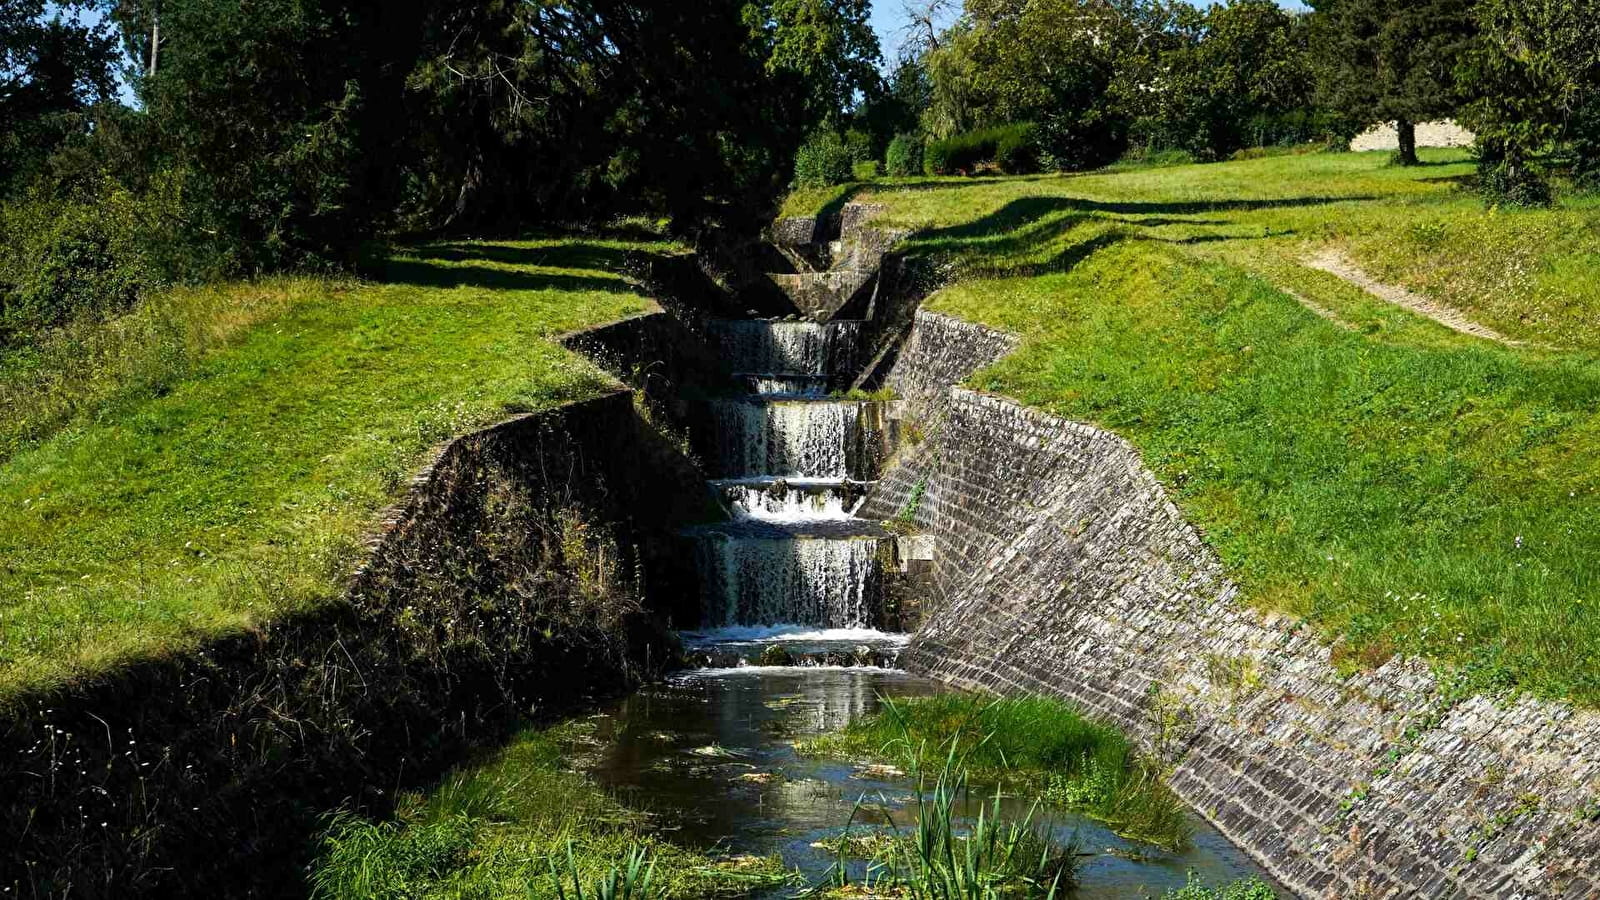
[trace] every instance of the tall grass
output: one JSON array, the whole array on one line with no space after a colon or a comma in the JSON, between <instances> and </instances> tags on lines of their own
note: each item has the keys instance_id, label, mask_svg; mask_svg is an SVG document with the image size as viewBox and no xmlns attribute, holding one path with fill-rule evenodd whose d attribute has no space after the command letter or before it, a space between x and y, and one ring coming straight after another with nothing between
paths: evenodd
<instances>
[{"instance_id":1,"label":"tall grass","mask_svg":"<svg viewBox=\"0 0 1600 900\"><path fill-rule=\"evenodd\" d=\"M881 760L914 770L937 748L960 761L960 770L974 780L1002 784L1013 790L1032 790L1036 796L1066 806L1105 823L1120 834L1169 847L1181 847L1189 841L1190 825L1186 807L1166 786L1159 767L1141 756L1120 732L1089 721L1061 701L1045 697L985 698L960 693L885 702L883 712L850 724L843 731L807 742L797 748L805 754Z\"/></svg>"},{"instance_id":2,"label":"tall grass","mask_svg":"<svg viewBox=\"0 0 1600 900\"><path fill-rule=\"evenodd\" d=\"M1076 844L1058 845L1051 839L1048 824L1037 821L1037 802L1023 818L1007 820L1001 811L1001 793L997 788L991 806L981 807L976 822L963 827L957 812L969 792L968 781L952 742L937 773L931 780L926 766L918 765L917 819L910 835L895 834L869 870L867 888L890 888L911 900L996 900L1014 898L1049 900L1065 895L1075 884ZM836 867L840 882L844 882L842 865Z\"/></svg>"}]
</instances>

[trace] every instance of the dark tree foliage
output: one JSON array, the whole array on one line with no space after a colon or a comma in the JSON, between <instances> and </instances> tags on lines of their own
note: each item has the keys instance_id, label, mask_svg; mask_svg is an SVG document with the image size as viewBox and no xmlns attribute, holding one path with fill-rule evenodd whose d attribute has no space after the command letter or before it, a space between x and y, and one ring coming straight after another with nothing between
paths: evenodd
<instances>
[{"instance_id":1,"label":"dark tree foliage","mask_svg":"<svg viewBox=\"0 0 1600 900\"><path fill-rule=\"evenodd\" d=\"M31 180L54 148L74 135L84 134L92 127L95 107L115 97L115 68L119 58L115 36L106 24L88 24L79 17L89 6L79 2L50 4L42 0L0 0L0 188L13 189Z\"/></svg>"},{"instance_id":2,"label":"dark tree foliage","mask_svg":"<svg viewBox=\"0 0 1600 900\"><path fill-rule=\"evenodd\" d=\"M1473 14L1474 0L1310 0L1315 11L1311 43L1318 67L1320 101L1360 126L1395 121L1399 137L1398 163L1416 165L1414 124L1456 114L1464 98L1455 76L1459 62L1470 52L1479 31Z\"/></svg>"},{"instance_id":3,"label":"dark tree foliage","mask_svg":"<svg viewBox=\"0 0 1600 900\"><path fill-rule=\"evenodd\" d=\"M1477 17L1485 36L1479 48L1461 64L1461 78L1473 98L1463 118L1479 135L1480 173L1485 191L1493 200L1522 205L1549 202L1549 191L1531 159L1537 155L1565 149L1571 155L1574 179L1582 186L1600 186L1600 3L1595 0L1552 0L1546 3L1528 4L1506 0L1480 0Z\"/></svg>"},{"instance_id":4,"label":"dark tree foliage","mask_svg":"<svg viewBox=\"0 0 1600 900\"><path fill-rule=\"evenodd\" d=\"M1184 149L1200 160L1219 160L1248 145L1266 143L1265 124L1309 105L1312 87L1304 24L1270 0L1235 0L1203 11L1191 10L1181 15L1177 25L1181 40L1160 57L1162 70L1155 84L1152 138L1161 146Z\"/></svg>"}]
</instances>

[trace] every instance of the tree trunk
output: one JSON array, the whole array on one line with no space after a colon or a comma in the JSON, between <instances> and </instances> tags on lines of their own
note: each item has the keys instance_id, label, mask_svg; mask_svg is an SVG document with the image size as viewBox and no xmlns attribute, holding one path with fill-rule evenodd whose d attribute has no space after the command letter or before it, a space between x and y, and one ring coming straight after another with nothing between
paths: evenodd
<instances>
[{"instance_id":1,"label":"tree trunk","mask_svg":"<svg viewBox=\"0 0 1600 900\"><path fill-rule=\"evenodd\" d=\"M1399 119L1396 123L1398 142L1398 148L1395 155L1395 161L1402 166L1414 166L1419 164L1416 148L1415 125L1412 121L1405 119Z\"/></svg>"}]
</instances>

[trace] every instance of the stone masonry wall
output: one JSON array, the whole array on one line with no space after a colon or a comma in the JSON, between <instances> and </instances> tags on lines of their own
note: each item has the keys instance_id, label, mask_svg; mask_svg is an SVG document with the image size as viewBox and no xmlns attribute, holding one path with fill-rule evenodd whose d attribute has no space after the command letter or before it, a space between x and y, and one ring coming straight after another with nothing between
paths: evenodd
<instances>
[{"instance_id":1,"label":"stone masonry wall","mask_svg":"<svg viewBox=\"0 0 1600 900\"><path fill-rule=\"evenodd\" d=\"M1331 663L1329 647L1295 622L1249 610L1202 537L1184 519L1131 445L1111 433L1030 410L1006 399L948 386L995 356L1001 341L991 331L920 312L912 342L893 378L906 396L937 411L936 383L949 377L938 428L881 481L862 513L878 519L914 508L913 523L933 539L935 587L918 633L902 659L908 667L965 688L1056 695L1127 731L1175 765L1171 785L1195 808L1296 892L1318 898L1600 896L1600 716L1538 701L1459 696L1417 660L1394 658L1374 671L1341 677Z\"/></svg>"}]
</instances>

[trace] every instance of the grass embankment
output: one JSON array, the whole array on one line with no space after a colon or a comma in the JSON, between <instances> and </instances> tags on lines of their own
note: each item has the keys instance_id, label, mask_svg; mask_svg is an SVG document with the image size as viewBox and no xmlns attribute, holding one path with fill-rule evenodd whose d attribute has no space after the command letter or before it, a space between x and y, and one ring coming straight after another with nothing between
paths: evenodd
<instances>
[{"instance_id":1,"label":"grass embankment","mask_svg":"<svg viewBox=\"0 0 1600 900\"><path fill-rule=\"evenodd\" d=\"M912 771L948 762L973 782L993 784L1075 810L1103 822L1120 834L1167 847L1181 847L1189 840L1190 826L1186 808L1166 786L1159 770L1114 729L1092 723L1061 701L1040 697L991 699L955 694L888 702L883 712L851 723L843 731L808 741L797 748L800 753L888 763Z\"/></svg>"},{"instance_id":2,"label":"grass embankment","mask_svg":"<svg viewBox=\"0 0 1600 900\"><path fill-rule=\"evenodd\" d=\"M623 883L629 859L643 859L649 891L625 896L662 900L744 896L756 887L784 885L790 878L776 858L715 858L679 847L650 834L645 816L627 808L566 765L573 743L585 736L585 723L575 722L545 730L527 732L490 760L448 776L433 792L402 797L396 819L377 823L346 812L332 819L312 875L315 896L327 900L362 900L393 897L500 897L539 898L607 896L594 890L615 872Z\"/></svg>"},{"instance_id":3,"label":"grass embankment","mask_svg":"<svg viewBox=\"0 0 1600 900\"><path fill-rule=\"evenodd\" d=\"M1459 153L1431 152L1420 170L1388 168L1381 154L1311 155L1074 177L921 181L855 192L855 199L886 204L885 222L918 229L912 250L951 259L962 278L930 301L931 308L1020 334L1024 346L970 383L1059 415L1100 424L1129 438L1240 580L1251 603L1309 619L1334 640L1341 665L1373 667L1397 651L1428 656L1480 686L1510 685L1591 705L1600 702L1600 397L1600 211L1584 197L1552 211L1491 211L1450 182L1471 170ZM1424 292L1507 335L1542 345L1518 349L1458 334L1300 263L1308 254L1332 246L1372 273ZM1337 318L1331 321L1301 305L1298 296Z\"/></svg>"},{"instance_id":4,"label":"grass embankment","mask_svg":"<svg viewBox=\"0 0 1600 900\"><path fill-rule=\"evenodd\" d=\"M618 318L651 307L620 274L628 250L671 251L666 245L599 240L553 240L425 247L393 259L383 281L367 283L287 279L173 292L120 320L59 334L50 344L0 359L0 397L8 410L0 429L0 701L133 657L158 654L337 598L364 532L382 507L396 498L426 449L455 434L507 416L599 394L611 382L596 368L549 340L557 333Z\"/></svg>"}]
</instances>

